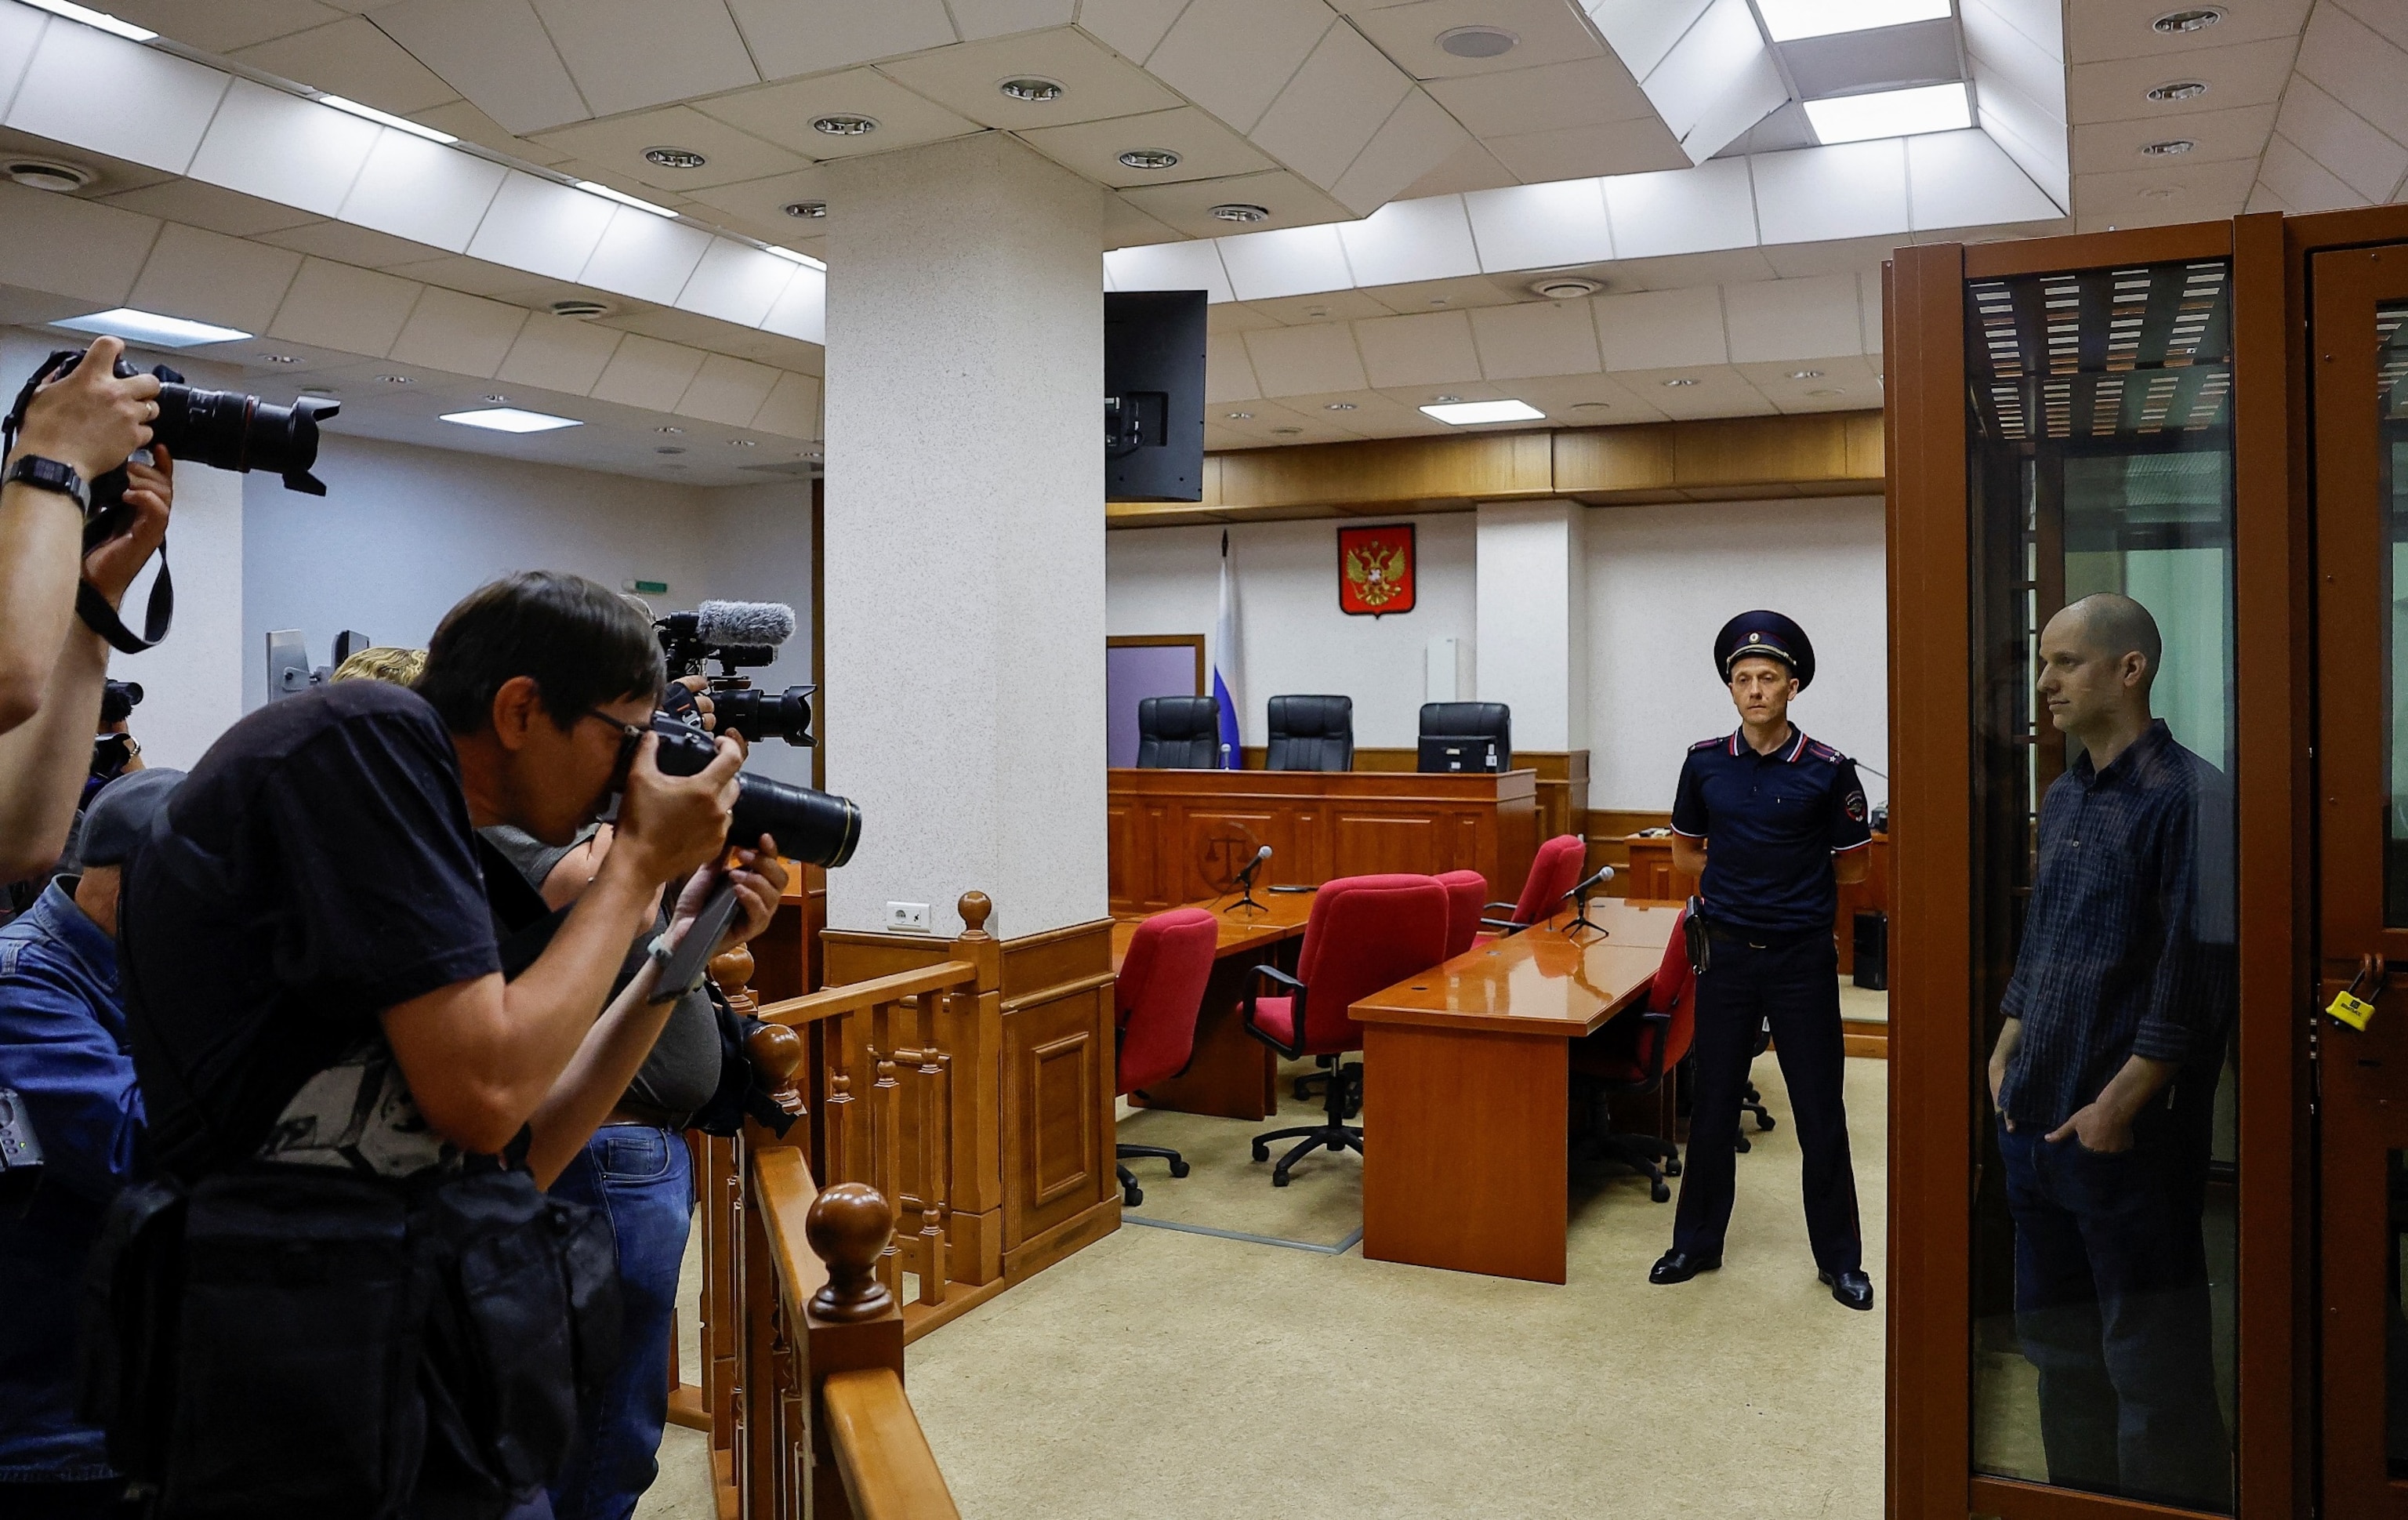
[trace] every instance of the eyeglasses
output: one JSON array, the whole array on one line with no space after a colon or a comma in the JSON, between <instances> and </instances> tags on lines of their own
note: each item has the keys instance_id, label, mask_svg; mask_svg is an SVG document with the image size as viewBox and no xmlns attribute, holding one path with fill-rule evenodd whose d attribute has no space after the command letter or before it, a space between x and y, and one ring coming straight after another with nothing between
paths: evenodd
<instances>
[{"instance_id":1,"label":"eyeglasses","mask_svg":"<svg viewBox=\"0 0 2408 1520\"><path fill-rule=\"evenodd\" d=\"M630 748L639 742L647 729L646 725L624 722L597 708L587 710L582 716L592 718L620 730L623 737L623 743Z\"/></svg>"}]
</instances>

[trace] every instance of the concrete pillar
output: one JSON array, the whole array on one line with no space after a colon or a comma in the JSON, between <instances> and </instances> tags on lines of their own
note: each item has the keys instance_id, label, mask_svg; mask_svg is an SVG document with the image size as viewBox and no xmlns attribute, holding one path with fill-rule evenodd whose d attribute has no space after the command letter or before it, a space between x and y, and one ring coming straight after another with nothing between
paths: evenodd
<instances>
[{"instance_id":1,"label":"concrete pillar","mask_svg":"<svg viewBox=\"0 0 2408 1520\"><path fill-rule=\"evenodd\" d=\"M941 938L960 933L954 899L973 887L993 896L991 932L1015 937L1106 916L1101 191L998 133L971 138L828 165L830 272L826 334L825 699L829 789L856 799L866 814L859 853L829 881L831 928L890 928L889 902L928 904L927 931Z\"/></svg>"},{"instance_id":2,"label":"concrete pillar","mask_svg":"<svg viewBox=\"0 0 2408 1520\"><path fill-rule=\"evenodd\" d=\"M1585 507L1569 500L1480 504L1476 510L1476 691L1478 699L1510 704L1515 751L1583 750L1590 744Z\"/></svg>"}]
</instances>

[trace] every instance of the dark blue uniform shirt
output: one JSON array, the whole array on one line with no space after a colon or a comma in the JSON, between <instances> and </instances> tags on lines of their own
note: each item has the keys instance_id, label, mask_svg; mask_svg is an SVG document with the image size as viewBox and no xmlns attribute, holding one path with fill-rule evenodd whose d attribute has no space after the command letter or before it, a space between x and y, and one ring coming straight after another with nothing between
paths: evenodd
<instances>
[{"instance_id":1,"label":"dark blue uniform shirt","mask_svg":"<svg viewBox=\"0 0 2408 1520\"><path fill-rule=\"evenodd\" d=\"M1831 856L1870 844L1866 799L1853 762L1836 751L1812 740L1792 724L1790 740L1766 755L1756 753L1741 731L1695 743L1684 761L1670 823L1681 836L1711 840L1700 892L1711 923L1782 934L1830 929L1838 905Z\"/></svg>"}]
</instances>

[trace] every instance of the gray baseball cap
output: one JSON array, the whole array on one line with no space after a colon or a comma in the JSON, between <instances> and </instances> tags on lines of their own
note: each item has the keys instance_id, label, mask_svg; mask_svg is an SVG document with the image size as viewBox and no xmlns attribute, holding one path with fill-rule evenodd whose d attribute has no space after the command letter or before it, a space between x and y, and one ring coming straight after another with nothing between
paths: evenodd
<instances>
[{"instance_id":1,"label":"gray baseball cap","mask_svg":"<svg viewBox=\"0 0 2408 1520\"><path fill-rule=\"evenodd\" d=\"M147 768L123 774L102 787L86 809L75 853L81 867L122 865L148 832L155 814L163 809L186 774L177 769Z\"/></svg>"}]
</instances>

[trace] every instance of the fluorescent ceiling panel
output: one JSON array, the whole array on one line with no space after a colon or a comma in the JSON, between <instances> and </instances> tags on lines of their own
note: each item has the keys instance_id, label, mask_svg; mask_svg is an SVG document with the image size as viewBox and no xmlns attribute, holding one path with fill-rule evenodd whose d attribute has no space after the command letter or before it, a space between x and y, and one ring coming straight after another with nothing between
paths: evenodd
<instances>
[{"instance_id":1,"label":"fluorescent ceiling panel","mask_svg":"<svg viewBox=\"0 0 2408 1520\"><path fill-rule=\"evenodd\" d=\"M156 33L99 11L74 4L69 0L26 0L37 8L136 42L147 42L156 37Z\"/></svg>"},{"instance_id":2,"label":"fluorescent ceiling panel","mask_svg":"<svg viewBox=\"0 0 2408 1520\"><path fill-rule=\"evenodd\" d=\"M255 335L240 330L124 308L58 320L51 325L92 334L113 336L159 347L178 349L248 338Z\"/></svg>"},{"instance_id":3,"label":"fluorescent ceiling panel","mask_svg":"<svg viewBox=\"0 0 2408 1520\"><path fill-rule=\"evenodd\" d=\"M590 194L662 217L673 219L680 214L671 209L616 190L601 183L588 180L577 180L576 187Z\"/></svg>"},{"instance_id":4,"label":"fluorescent ceiling panel","mask_svg":"<svg viewBox=\"0 0 2408 1520\"><path fill-rule=\"evenodd\" d=\"M1507 399L1420 406L1422 412L1450 425L1465 425L1544 419L1545 413L1518 399Z\"/></svg>"},{"instance_id":5,"label":"fluorescent ceiling panel","mask_svg":"<svg viewBox=\"0 0 2408 1520\"><path fill-rule=\"evenodd\" d=\"M440 420L448 423L511 434L536 433L583 425L580 421L512 408L501 407L441 414Z\"/></svg>"},{"instance_id":6,"label":"fluorescent ceiling panel","mask_svg":"<svg viewBox=\"0 0 2408 1520\"><path fill-rule=\"evenodd\" d=\"M338 95L322 93L316 97L320 103L371 122L444 145L455 144L459 139L455 136L402 117L395 116Z\"/></svg>"},{"instance_id":7,"label":"fluorescent ceiling panel","mask_svg":"<svg viewBox=\"0 0 2408 1520\"><path fill-rule=\"evenodd\" d=\"M766 251L779 258L824 272L827 266L824 262L816 258L779 245L763 245Z\"/></svg>"},{"instance_id":8,"label":"fluorescent ceiling panel","mask_svg":"<svg viewBox=\"0 0 2408 1520\"><path fill-rule=\"evenodd\" d=\"M1972 125L1970 98L1964 82L1806 101L1803 107L1821 142L1826 145L1968 128Z\"/></svg>"},{"instance_id":9,"label":"fluorescent ceiling panel","mask_svg":"<svg viewBox=\"0 0 2408 1520\"><path fill-rule=\"evenodd\" d=\"M1772 40L1782 42L1945 18L1951 14L1951 0L1756 0Z\"/></svg>"}]
</instances>

